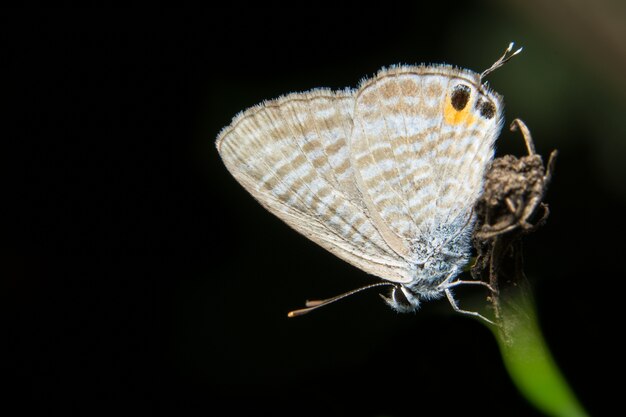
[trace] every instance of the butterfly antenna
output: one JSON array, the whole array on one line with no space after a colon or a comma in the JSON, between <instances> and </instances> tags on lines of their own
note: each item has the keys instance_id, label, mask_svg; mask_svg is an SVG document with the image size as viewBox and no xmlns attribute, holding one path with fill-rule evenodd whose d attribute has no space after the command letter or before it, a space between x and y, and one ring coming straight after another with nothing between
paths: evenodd
<instances>
[{"instance_id":1,"label":"butterfly antenna","mask_svg":"<svg viewBox=\"0 0 626 417\"><path fill-rule=\"evenodd\" d=\"M508 47L503 54L492 66L481 73L480 78L481 80L489 74L502 66L512 58L521 52L524 49L522 48L517 49L516 51L509 55L513 48L514 44L515 43L511 42Z\"/></svg>"},{"instance_id":2,"label":"butterfly antenna","mask_svg":"<svg viewBox=\"0 0 626 417\"><path fill-rule=\"evenodd\" d=\"M318 308L325 306L362 291L373 288L383 286L393 286L397 284L386 282L381 282L379 283L371 284L339 295L334 297L322 300L307 300L305 304L306 308L291 311L288 313L288 317L295 317L303 315L308 313Z\"/></svg>"}]
</instances>

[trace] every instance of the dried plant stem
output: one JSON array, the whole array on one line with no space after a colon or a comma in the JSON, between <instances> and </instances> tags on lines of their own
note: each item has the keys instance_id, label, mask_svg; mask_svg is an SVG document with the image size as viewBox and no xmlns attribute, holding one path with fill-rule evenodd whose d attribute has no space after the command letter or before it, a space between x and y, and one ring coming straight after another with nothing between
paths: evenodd
<instances>
[{"instance_id":1,"label":"dried plant stem","mask_svg":"<svg viewBox=\"0 0 626 417\"><path fill-rule=\"evenodd\" d=\"M552 152L546 170L540 156L536 154L530 131L521 120L515 119L511 130L520 130L524 136L529 155L521 158L510 156L495 159L486 177L485 191L476 207L479 225L474 235L474 244L478 251L478 259L472 270L473 277L488 282L494 290L490 300L493 307L496 325L492 327L499 344L504 362L514 383L531 403L548 415L562 417L587 415L558 369L543 338L536 316L536 311L529 283L523 271L522 237L546 222L549 211L547 206L542 201L554 168L556 152ZM533 223L535 216L540 219Z\"/></svg>"}]
</instances>

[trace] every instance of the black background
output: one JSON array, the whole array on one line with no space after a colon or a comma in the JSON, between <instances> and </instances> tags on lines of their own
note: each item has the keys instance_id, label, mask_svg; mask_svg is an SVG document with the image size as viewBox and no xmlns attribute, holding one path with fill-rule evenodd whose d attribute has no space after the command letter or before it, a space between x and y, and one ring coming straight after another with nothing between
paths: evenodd
<instances>
[{"instance_id":1,"label":"black background","mask_svg":"<svg viewBox=\"0 0 626 417\"><path fill-rule=\"evenodd\" d=\"M600 154L607 147L594 125L613 131L598 115L623 109L624 93L583 64L575 49L512 9L479 2L409 6L341 4L329 9L232 6L200 13L165 11L49 11L5 13L3 25L6 111L6 144L18 144L17 150L4 153L8 239L3 258L2 299L8 352L1 360L11 387L6 397L25 414L232 415L236 414L405 416L462 413L473 415L540 415L521 397L507 375L492 335L481 323L453 314L445 301L429 303L416 315L395 315L371 291L296 320L286 319L286 311L300 307L306 298L328 297L373 281L370 277L306 240L261 208L230 176L213 147L216 135L239 110L284 93L319 87L344 88L394 62L448 62L480 71L490 65L512 39L526 48L522 55L491 76L491 86L505 96L508 121L522 116L534 132L539 153L561 149L556 176L548 198L553 213L546 227L527 239L525 267L534 284L541 323L554 356L582 403L595 416L611 410L607 376L614 372L622 351L615 336L623 327L618 283L625 278L623 241L625 200L619 168L610 167L624 145ZM503 131L498 152L525 152L518 135ZM549 93L556 82L559 94Z\"/></svg>"}]
</instances>

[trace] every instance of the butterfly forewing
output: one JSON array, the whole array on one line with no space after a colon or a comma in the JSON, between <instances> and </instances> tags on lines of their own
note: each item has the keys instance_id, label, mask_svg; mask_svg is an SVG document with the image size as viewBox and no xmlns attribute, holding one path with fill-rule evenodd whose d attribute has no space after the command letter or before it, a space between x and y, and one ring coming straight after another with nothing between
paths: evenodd
<instances>
[{"instance_id":1,"label":"butterfly forewing","mask_svg":"<svg viewBox=\"0 0 626 417\"><path fill-rule=\"evenodd\" d=\"M218 150L230 172L261 204L293 228L336 255L367 272L392 281L405 282L409 280L407 263L383 239L369 216L354 179L348 143L353 124L352 116L354 100L352 91L334 92L326 90L315 90L307 93L294 94L251 108L234 119L232 124L219 135L217 143Z\"/></svg>"}]
</instances>

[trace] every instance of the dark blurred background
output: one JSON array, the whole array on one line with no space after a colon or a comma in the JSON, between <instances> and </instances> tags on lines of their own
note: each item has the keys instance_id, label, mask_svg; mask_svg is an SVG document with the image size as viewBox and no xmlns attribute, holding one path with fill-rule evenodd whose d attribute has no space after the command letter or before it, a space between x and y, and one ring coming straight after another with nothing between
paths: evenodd
<instances>
[{"instance_id":1,"label":"dark blurred background","mask_svg":"<svg viewBox=\"0 0 626 417\"><path fill-rule=\"evenodd\" d=\"M1 17L3 93L6 105L4 142L18 148L5 153L6 243L3 251L1 302L5 352L1 367L12 388L3 394L24 414L236 415L403 416L443 414L538 416L509 380L492 334L481 323L453 313L445 300L427 303L417 315L396 315L371 291L296 320L285 315L308 298L327 297L373 282L372 278L314 245L264 210L227 172L214 148L215 137L237 112L268 98L316 87L345 88L391 63L449 63L480 71L490 66L512 40L525 52L489 77L490 86L505 96L507 123L520 116L532 130L539 153L560 150L555 178L547 198L552 214L546 226L526 240L526 271L534 286L541 325L553 354L578 397L592 415L608 414L616 404L608 377L622 375L616 369L623 357L622 295L626 193L626 8L624 2L567 0L549 2L519 1L412 2L406 5L338 3L331 7L246 6L240 3L202 12L143 10L5 11ZM505 129L498 142L498 154L526 152L520 136Z\"/></svg>"}]
</instances>

